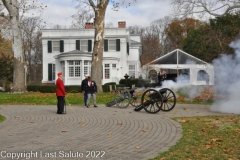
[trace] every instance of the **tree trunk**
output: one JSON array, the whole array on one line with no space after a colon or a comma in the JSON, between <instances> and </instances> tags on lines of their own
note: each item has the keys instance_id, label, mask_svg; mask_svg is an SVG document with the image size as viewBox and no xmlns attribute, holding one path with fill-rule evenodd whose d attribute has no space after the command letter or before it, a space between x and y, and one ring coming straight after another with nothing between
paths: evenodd
<instances>
[{"instance_id":1,"label":"tree trunk","mask_svg":"<svg viewBox=\"0 0 240 160\"><path fill-rule=\"evenodd\" d=\"M12 47L14 55L14 66L13 85L13 92L25 92L26 90L24 75L24 66L22 52L22 51L21 30L19 25L19 18L18 1L16 0L11 0L9 3L9 0L2 0L4 5L6 8L8 10L12 27L12 32L13 38L12 43Z\"/></svg>"},{"instance_id":2,"label":"tree trunk","mask_svg":"<svg viewBox=\"0 0 240 160\"><path fill-rule=\"evenodd\" d=\"M103 52L104 34L104 26L105 13L109 0L100 0L97 6L95 7L93 7L95 14L95 22L94 20L95 30L94 45L92 58L91 75L92 79L95 80L96 83L98 87L98 92L101 93L103 92L102 87L103 69L102 64L103 56Z\"/></svg>"}]
</instances>

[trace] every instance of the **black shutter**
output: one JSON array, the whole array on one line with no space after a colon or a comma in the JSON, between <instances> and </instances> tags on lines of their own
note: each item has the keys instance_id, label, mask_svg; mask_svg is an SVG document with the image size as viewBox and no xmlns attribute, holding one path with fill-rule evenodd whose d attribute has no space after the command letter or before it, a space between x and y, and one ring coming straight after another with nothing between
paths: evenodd
<instances>
[{"instance_id":1,"label":"black shutter","mask_svg":"<svg viewBox=\"0 0 240 160\"><path fill-rule=\"evenodd\" d=\"M91 52L92 50L92 40L88 40L88 52Z\"/></svg>"},{"instance_id":2,"label":"black shutter","mask_svg":"<svg viewBox=\"0 0 240 160\"><path fill-rule=\"evenodd\" d=\"M104 51L108 51L108 39L104 39Z\"/></svg>"},{"instance_id":3,"label":"black shutter","mask_svg":"<svg viewBox=\"0 0 240 160\"><path fill-rule=\"evenodd\" d=\"M116 39L116 51L120 51L120 39Z\"/></svg>"},{"instance_id":4,"label":"black shutter","mask_svg":"<svg viewBox=\"0 0 240 160\"><path fill-rule=\"evenodd\" d=\"M76 50L80 50L80 40L76 40Z\"/></svg>"},{"instance_id":5,"label":"black shutter","mask_svg":"<svg viewBox=\"0 0 240 160\"><path fill-rule=\"evenodd\" d=\"M60 52L64 52L64 41L62 40L60 40Z\"/></svg>"},{"instance_id":6,"label":"black shutter","mask_svg":"<svg viewBox=\"0 0 240 160\"><path fill-rule=\"evenodd\" d=\"M52 71L52 64L48 64L48 81L52 81L52 76L53 78Z\"/></svg>"},{"instance_id":7,"label":"black shutter","mask_svg":"<svg viewBox=\"0 0 240 160\"><path fill-rule=\"evenodd\" d=\"M48 41L48 53L52 53L52 41Z\"/></svg>"},{"instance_id":8,"label":"black shutter","mask_svg":"<svg viewBox=\"0 0 240 160\"><path fill-rule=\"evenodd\" d=\"M127 53L129 56L129 42L127 42Z\"/></svg>"}]
</instances>

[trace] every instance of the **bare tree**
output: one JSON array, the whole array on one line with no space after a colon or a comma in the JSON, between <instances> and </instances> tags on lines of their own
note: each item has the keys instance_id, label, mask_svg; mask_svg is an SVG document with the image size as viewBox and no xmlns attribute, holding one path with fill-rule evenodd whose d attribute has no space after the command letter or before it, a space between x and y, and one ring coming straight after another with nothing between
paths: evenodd
<instances>
[{"instance_id":1,"label":"bare tree","mask_svg":"<svg viewBox=\"0 0 240 160\"><path fill-rule=\"evenodd\" d=\"M240 1L238 0L172 0L171 5L173 6L174 10L177 14L183 17L187 17L190 15L196 14L202 17L207 14L208 15L216 17L219 17L227 14L228 13L236 11L239 11L240 7Z\"/></svg>"},{"instance_id":2,"label":"bare tree","mask_svg":"<svg viewBox=\"0 0 240 160\"><path fill-rule=\"evenodd\" d=\"M40 17L25 17L27 18L23 18L23 20L21 23L22 34L23 50L23 54L26 64L28 67L29 82L30 80L31 84L34 79L34 84L36 84L36 77L35 70L39 63L40 63L40 65L42 60L38 58L39 56L39 52L42 51L42 47L38 45L41 40L41 37L39 36L41 27L41 22Z\"/></svg>"},{"instance_id":3,"label":"bare tree","mask_svg":"<svg viewBox=\"0 0 240 160\"><path fill-rule=\"evenodd\" d=\"M30 1L24 0L19 1L17 0L1 0L4 6L8 12L8 15L5 16L3 15L6 19L8 19L11 25L12 35L12 48L14 55L14 66L13 85L13 92L17 92L21 93L26 91L25 80L25 73L23 52L22 45L23 47L21 29L21 24L20 26L21 19L26 12L32 9L36 9L38 7L37 6L34 1L28 2ZM1 2L0 5L2 5Z\"/></svg>"},{"instance_id":4,"label":"bare tree","mask_svg":"<svg viewBox=\"0 0 240 160\"><path fill-rule=\"evenodd\" d=\"M78 8L79 6L79 10L83 10L81 9L85 8L85 10L87 6L90 6L89 10L93 10L94 14L95 36L94 39L94 44L92 56L91 76L96 82L96 83L99 87L98 91L101 93L102 91L102 82L101 84L102 76L102 70L103 50L104 35L105 19L105 13L110 0L96 0L98 1L90 0L75 0L79 2L80 2ZM120 3L116 1L111 1L113 4L113 8L117 10L118 10L120 4L126 3L127 0L118 0L122 3ZM132 3L127 3L127 5L130 5ZM137 1L135 0L129 0L132 1ZM85 4L86 4L86 6L82 5Z\"/></svg>"},{"instance_id":5,"label":"bare tree","mask_svg":"<svg viewBox=\"0 0 240 160\"><path fill-rule=\"evenodd\" d=\"M72 16L73 20L71 28L84 28L86 23L86 22L90 22L94 17L94 13L90 10L91 11L84 9L83 10L79 10L77 14L76 12L76 14Z\"/></svg>"}]
</instances>

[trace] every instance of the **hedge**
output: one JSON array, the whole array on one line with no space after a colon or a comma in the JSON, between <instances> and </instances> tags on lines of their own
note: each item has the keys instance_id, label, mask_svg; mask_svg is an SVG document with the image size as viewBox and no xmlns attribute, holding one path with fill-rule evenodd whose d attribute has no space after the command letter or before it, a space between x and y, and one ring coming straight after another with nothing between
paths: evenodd
<instances>
[{"instance_id":1,"label":"hedge","mask_svg":"<svg viewBox=\"0 0 240 160\"><path fill-rule=\"evenodd\" d=\"M155 87L159 85L158 83L150 83L150 81L149 80L141 79L133 79L129 78L131 79L127 79L127 86L131 88L132 88L132 85L135 85L135 87ZM36 92L49 93L55 93L56 91L56 87L54 85L50 86L34 85L28 85L27 88L28 91ZM103 92L109 92L110 90L110 85L115 86L116 86L116 88L121 87L125 87L125 79L121 79L119 83L119 85L115 85L117 84L114 82L107 83L103 85L102 86ZM81 86L79 85L75 85L71 86L65 86L66 92L69 93L76 93L81 92ZM113 87L112 87L113 91L115 88Z\"/></svg>"}]
</instances>

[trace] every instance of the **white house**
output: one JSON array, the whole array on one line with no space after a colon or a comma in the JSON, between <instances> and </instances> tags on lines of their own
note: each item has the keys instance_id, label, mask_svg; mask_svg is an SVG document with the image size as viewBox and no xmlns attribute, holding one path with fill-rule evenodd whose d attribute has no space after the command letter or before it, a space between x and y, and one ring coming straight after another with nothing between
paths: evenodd
<instances>
[{"instance_id":1,"label":"white house","mask_svg":"<svg viewBox=\"0 0 240 160\"><path fill-rule=\"evenodd\" d=\"M93 23L86 23L85 29L43 29L42 32L43 56L43 75L42 84L54 84L57 77L57 72L62 71L63 73L63 78L65 85L80 85L86 74L91 75L91 64L92 54L94 42L94 27ZM131 35L126 28L126 22L118 22L118 27L114 28L106 28L105 31L104 47L102 67L103 67L102 80L102 84L110 82L115 82L118 84L120 79L122 79L126 73L130 76L137 77L141 74L141 70L140 57L142 51L141 40L140 35Z\"/></svg>"}]
</instances>

